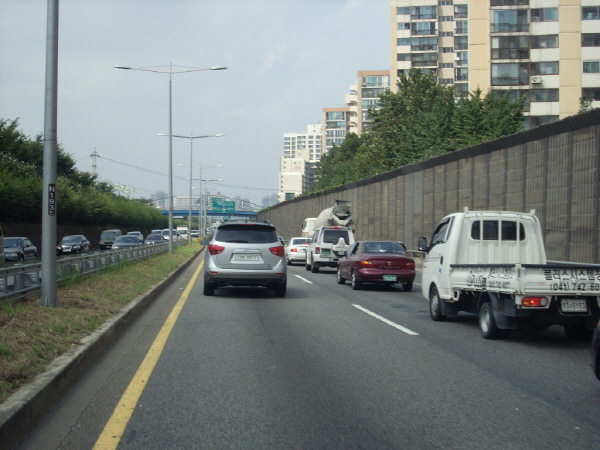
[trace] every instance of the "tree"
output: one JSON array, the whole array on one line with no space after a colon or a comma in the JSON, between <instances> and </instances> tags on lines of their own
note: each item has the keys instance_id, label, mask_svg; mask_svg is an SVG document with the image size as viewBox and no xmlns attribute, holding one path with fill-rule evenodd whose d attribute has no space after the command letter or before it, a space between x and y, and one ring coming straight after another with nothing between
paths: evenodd
<instances>
[{"instance_id":1,"label":"tree","mask_svg":"<svg viewBox=\"0 0 600 450\"><path fill-rule=\"evenodd\" d=\"M316 165L315 171L316 181L312 190L316 191L336 186L342 185L357 179L355 171L355 159L361 145L362 139L356 133L349 133L340 146L333 146L327 154L322 155L321 159Z\"/></svg>"}]
</instances>

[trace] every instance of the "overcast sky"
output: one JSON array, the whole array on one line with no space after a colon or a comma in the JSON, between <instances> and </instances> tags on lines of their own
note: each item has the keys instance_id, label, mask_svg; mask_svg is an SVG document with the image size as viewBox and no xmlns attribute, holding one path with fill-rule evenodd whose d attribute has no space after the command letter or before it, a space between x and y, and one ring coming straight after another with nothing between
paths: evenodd
<instances>
[{"instance_id":1,"label":"overcast sky","mask_svg":"<svg viewBox=\"0 0 600 450\"><path fill-rule=\"evenodd\" d=\"M92 172L92 153L96 150L98 179L135 188L134 197L148 198L156 191L168 192L168 138L157 135L168 132L168 74L114 69L114 65L142 67L175 65L197 67L227 66L227 70L176 74L172 75L173 134L190 135L226 134L222 137L194 139L193 166L226 166L204 170L204 178L223 178L223 182L209 182L209 190L231 197L240 196L259 204L264 196L278 191L278 170L284 133L304 133L307 124L320 122L322 107L344 107L345 96L360 70L380 70L389 69L389 0L61 0L59 15L58 138L65 151L73 156L80 170ZM46 0L0 0L0 119L19 119L20 130L32 138L43 132L47 5ZM173 139L174 195L189 195L189 180L189 167L190 139ZM199 169L194 170L193 178L200 178Z\"/></svg>"}]
</instances>

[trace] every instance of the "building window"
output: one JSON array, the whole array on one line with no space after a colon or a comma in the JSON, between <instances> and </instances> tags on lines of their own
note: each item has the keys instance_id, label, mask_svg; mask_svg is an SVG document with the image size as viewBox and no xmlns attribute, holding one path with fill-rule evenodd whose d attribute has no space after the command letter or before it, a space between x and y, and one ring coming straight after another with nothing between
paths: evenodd
<instances>
[{"instance_id":1,"label":"building window","mask_svg":"<svg viewBox=\"0 0 600 450\"><path fill-rule=\"evenodd\" d=\"M491 0L491 6L508 6L525 5L529 5L529 0Z\"/></svg>"},{"instance_id":2,"label":"building window","mask_svg":"<svg viewBox=\"0 0 600 450\"><path fill-rule=\"evenodd\" d=\"M433 35L437 34L437 22L413 22L409 25L411 25L411 35Z\"/></svg>"},{"instance_id":3,"label":"building window","mask_svg":"<svg viewBox=\"0 0 600 450\"><path fill-rule=\"evenodd\" d=\"M583 73L600 73L600 62L598 61L584 61L583 64Z\"/></svg>"},{"instance_id":4,"label":"building window","mask_svg":"<svg viewBox=\"0 0 600 450\"><path fill-rule=\"evenodd\" d=\"M559 116L530 116L529 119L531 128L546 124L552 123L555 122L559 120Z\"/></svg>"},{"instance_id":5,"label":"building window","mask_svg":"<svg viewBox=\"0 0 600 450\"><path fill-rule=\"evenodd\" d=\"M468 17L467 12L467 5L455 5L454 8L454 17L457 19L463 19Z\"/></svg>"},{"instance_id":6,"label":"building window","mask_svg":"<svg viewBox=\"0 0 600 450\"><path fill-rule=\"evenodd\" d=\"M405 15L410 14L410 7L397 7L397 15Z\"/></svg>"},{"instance_id":7,"label":"building window","mask_svg":"<svg viewBox=\"0 0 600 450\"><path fill-rule=\"evenodd\" d=\"M530 91L531 95L531 102L555 102L559 101L559 89L533 89Z\"/></svg>"},{"instance_id":8,"label":"building window","mask_svg":"<svg viewBox=\"0 0 600 450\"><path fill-rule=\"evenodd\" d=\"M455 84L455 88L456 92L463 93L467 93L468 91L468 84L466 83L458 83L460 84Z\"/></svg>"},{"instance_id":9,"label":"building window","mask_svg":"<svg viewBox=\"0 0 600 450\"><path fill-rule=\"evenodd\" d=\"M528 10L524 9L513 9L511 10L493 10L493 21L491 25L491 32L529 32L528 15Z\"/></svg>"},{"instance_id":10,"label":"building window","mask_svg":"<svg viewBox=\"0 0 600 450\"><path fill-rule=\"evenodd\" d=\"M529 59L529 36L499 36L497 37L492 37L492 59Z\"/></svg>"},{"instance_id":11,"label":"building window","mask_svg":"<svg viewBox=\"0 0 600 450\"><path fill-rule=\"evenodd\" d=\"M453 5L453 0L439 0L438 3L439 6Z\"/></svg>"},{"instance_id":12,"label":"building window","mask_svg":"<svg viewBox=\"0 0 600 450\"><path fill-rule=\"evenodd\" d=\"M440 16L439 21L442 22L450 22L454 21L454 17L452 16Z\"/></svg>"},{"instance_id":13,"label":"building window","mask_svg":"<svg viewBox=\"0 0 600 450\"><path fill-rule=\"evenodd\" d=\"M455 71L455 81L468 81L468 68L456 68Z\"/></svg>"},{"instance_id":14,"label":"building window","mask_svg":"<svg viewBox=\"0 0 600 450\"><path fill-rule=\"evenodd\" d=\"M421 6L419 7L411 7L411 20L429 20L437 18L437 6Z\"/></svg>"},{"instance_id":15,"label":"building window","mask_svg":"<svg viewBox=\"0 0 600 450\"><path fill-rule=\"evenodd\" d=\"M598 33L583 33L582 36L582 47L596 47L600 46L600 34Z\"/></svg>"},{"instance_id":16,"label":"building window","mask_svg":"<svg viewBox=\"0 0 600 450\"><path fill-rule=\"evenodd\" d=\"M439 83L445 85L449 85L454 84L454 79L450 78L440 78L439 81Z\"/></svg>"},{"instance_id":17,"label":"building window","mask_svg":"<svg viewBox=\"0 0 600 450\"><path fill-rule=\"evenodd\" d=\"M468 21L466 20L455 21L455 33L458 34L468 34Z\"/></svg>"},{"instance_id":18,"label":"building window","mask_svg":"<svg viewBox=\"0 0 600 450\"><path fill-rule=\"evenodd\" d=\"M507 63L505 64L492 64L492 85L497 86L525 85L529 85L528 63Z\"/></svg>"},{"instance_id":19,"label":"building window","mask_svg":"<svg viewBox=\"0 0 600 450\"><path fill-rule=\"evenodd\" d=\"M597 88L583 88L582 91L582 95L583 99L587 100L600 101L600 88L596 87Z\"/></svg>"},{"instance_id":20,"label":"building window","mask_svg":"<svg viewBox=\"0 0 600 450\"><path fill-rule=\"evenodd\" d=\"M455 65L458 66L468 65L468 52L457 52L456 54L455 61Z\"/></svg>"},{"instance_id":21,"label":"building window","mask_svg":"<svg viewBox=\"0 0 600 450\"><path fill-rule=\"evenodd\" d=\"M398 38L397 41L397 45L400 46L406 46L411 45L411 39L409 38Z\"/></svg>"},{"instance_id":22,"label":"building window","mask_svg":"<svg viewBox=\"0 0 600 450\"><path fill-rule=\"evenodd\" d=\"M408 23L398 23L398 30L409 30L411 29L411 25L410 22Z\"/></svg>"},{"instance_id":23,"label":"building window","mask_svg":"<svg viewBox=\"0 0 600 450\"><path fill-rule=\"evenodd\" d=\"M441 37L451 37L455 34L453 32L449 32L445 31L447 32L440 32L439 35Z\"/></svg>"},{"instance_id":24,"label":"building window","mask_svg":"<svg viewBox=\"0 0 600 450\"><path fill-rule=\"evenodd\" d=\"M558 8L538 8L534 9L531 9L531 22L555 21L559 20L558 19Z\"/></svg>"},{"instance_id":25,"label":"building window","mask_svg":"<svg viewBox=\"0 0 600 450\"><path fill-rule=\"evenodd\" d=\"M411 56L412 66L414 67L437 66L437 53L412 53Z\"/></svg>"},{"instance_id":26,"label":"building window","mask_svg":"<svg viewBox=\"0 0 600 450\"><path fill-rule=\"evenodd\" d=\"M411 50L416 51L437 50L437 37L429 37L425 38L411 38Z\"/></svg>"},{"instance_id":27,"label":"building window","mask_svg":"<svg viewBox=\"0 0 600 450\"><path fill-rule=\"evenodd\" d=\"M582 20L596 20L600 19L600 8L598 7L582 7Z\"/></svg>"},{"instance_id":28,"label":"building window","mask_svg":"<svg viewBox=\"0 0 600 450\"><path fill-rule=\"evenodd\" d=\"M534 49L543 48L558 48L558 35L542 35L540 36L530 36L530 48Z\"/></svg>"},{"instance_id":29,"label":"building window","mask_svg":"<svg viewBox=\"0 0 600 450\"><path fill-rule=\"evenodd\" d=\"M558 74L559 65L557 61L553 62L543 62L531 63L531 75L547 75Z\"/></svg>"},{"instance_id":30,"label":"building window","mask_svg":"<svg viewBox=\"0 0 600 450\"><path fill-rule=\"evenodd\" d=\"M468 48L468 37L466 36L456 36L454 39L454 48L457 50L467 50Z\"/></svg>"},{"instance_id":31,"label":"building window","mask_svg":"<svg viewBox=\"0 0 600 450\"><path fill-rule=\"evenodd\" d=\"M410 61L411 59L411 54L409 53L400 53L402 54L397 54L397 61Z\"/></svg>"},{"instance_id":32,"label":"building window","mask_svg":"<svg viewBox=\"0 0 600 450\"><path fill-rule=\"evenodd\" d=\"M439 66L439 68L453 68L454 66L454 64L452 63L440 63Z\"/></svg>"},{"instance_id":33,"label":"building window","mask_svg":"<svg viewBox=\"0 0 600 450\"><path fill-rule=\"evenodd\" d=\"M439 52L442 53L452 53L454 52L454 48L452 47L441 47Z\"/></svg>"}]
</instances>

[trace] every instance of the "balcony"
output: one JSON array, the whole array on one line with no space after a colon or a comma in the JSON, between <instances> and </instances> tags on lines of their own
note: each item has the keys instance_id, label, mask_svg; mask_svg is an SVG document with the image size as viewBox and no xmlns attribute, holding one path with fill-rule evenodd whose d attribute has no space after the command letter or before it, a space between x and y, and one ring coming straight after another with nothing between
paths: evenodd
<instances>
[{"instance_id":1,"label":"balcony","mask_svg":"<svg viewBox=\"0 0 600 450\"><path fill-rule=\"evenodd\" d=\"M512 86L525 85L529 85L529 76L522 76L520 77L492 77L492 86Z\"/></svg>"},{"instance_id":2,"label":"balcony","mask_svg":"<svg viewBox=\"0 0 600 450\"><path fill-rule=\"evenodd\" d=\"M529 24L524 24L502 23L491 23L491 32L494 33L522 32L529 32Z\"/></svg>"},{"instance_id":3,"label":"balcony","mask_svg":"<svg viewBox=\"0 0 600 450\"><path fill-rule=\"evenodd\" d=\"M529 59L529 49L502 48L500 49L492 49L492 59Z\"/></svg>"},{"instance_id":4,"label":"balcony","mask_svg":"<svg viewBox=\"0 0 600 450\"><path fill-rule=\"evenodd\" d=\"M437 67L439 61L435 60L426 60L424 61L412 61L412 67Z\"/></svg>"}]
</instances>

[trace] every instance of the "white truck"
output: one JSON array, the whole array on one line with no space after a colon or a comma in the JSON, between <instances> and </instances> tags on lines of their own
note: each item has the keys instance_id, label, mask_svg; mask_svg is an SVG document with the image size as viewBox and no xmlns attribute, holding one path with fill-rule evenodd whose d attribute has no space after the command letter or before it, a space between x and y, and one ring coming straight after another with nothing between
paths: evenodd
<instances>
[{"instance_id":1,"label":"white truck","mask_svg":"<svg viewBox=\"0 0 600 450\"><path fill-rule=\"evenodd\" d=\"M339 200L335 200L331 207L329 207L321 211L317 218L305 218L302 225L302 236L312 238L315 230L320 227L325 226L339 226L351 228L353 229L354 221L350 201Z\"/></svg>"},{"instance_id":2,"label":"white truck","mask_svg":"<svg viewBox=\"0 0 600 450\"><path fill-rule=\"evenodd\" d=\"M429 301L429 310L432 320L441 321L462 311L479 314L479 326L484 339L505 338L522 323L537 329L544 329L551 325L562 325L568 338L576 340L589 338L600 318L600 265L569 263L548 263L539 222L534 210L528 213L497 211L469 211L466 207L463 213L449 214L438 224L428 246L426 238L419 238L419 250L427 252L422 274L422 293Z\"/></svg>"}]
</instances>

